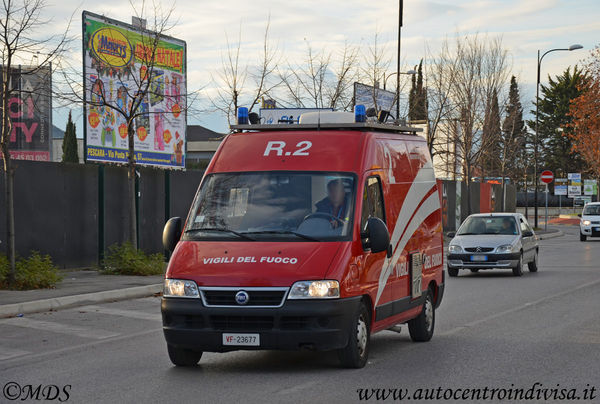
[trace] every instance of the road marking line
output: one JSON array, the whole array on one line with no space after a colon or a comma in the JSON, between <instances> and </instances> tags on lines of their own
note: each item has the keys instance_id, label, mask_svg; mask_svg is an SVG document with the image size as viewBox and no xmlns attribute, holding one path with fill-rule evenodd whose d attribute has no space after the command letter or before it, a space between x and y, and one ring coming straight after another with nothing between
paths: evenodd
<instances>
[{"instance_id":1,"label":"road marking line","mask_svg":"<svg viewBox=\"0 0 600 404\"><path fill-rule=\"evenodd\" d=\"M161 322L162 321L160 313L155 314L138 311L130 310L126 310L101 306L92 305L88 305L74 309L73 310L81 311L96 312L102 314L112 315L136 319Z\"/></svg>"},{"instance_id":2,"label":"road marking line","mask_svg":"<svg viewBox=\"0 0 600 404\"><path fill-rule=\"evenodd\" d=\"M444 336L451 335L463 330L500 317L537 305L544 303L548 301L577 291L600 283L600 279L582 284L567 290L530 302L525 303L519 306L497 313L491 315L478 320L472 321L463 325L461 325L439 334Z\"/></svg>"},{"instance_id":3,"label":"road marking line","mask_svg":"<svg viewBox=\"0 0 600 404\"><path fill-rule=\"evenodd\" d=\"M58 333L74 335L82 338L103 339L114 337L120 335L120 334L100 329L89 328L66 324L26 318L20 317L15 317L11 318L0 320L0 325L8 325L47 331Z\"/></svg>"},{"instance_id":4,"label":"road marking line","mask_svg":"<svg viewBox=\"0 0 600 404\"><path fill-rule=\"evenodd\" d=\"M20 356L26 355L31 353L32 352L11 348L9 348L4 346L0 346L0 360L4 360L9 359Z\"/></svg>"}]
</instances>

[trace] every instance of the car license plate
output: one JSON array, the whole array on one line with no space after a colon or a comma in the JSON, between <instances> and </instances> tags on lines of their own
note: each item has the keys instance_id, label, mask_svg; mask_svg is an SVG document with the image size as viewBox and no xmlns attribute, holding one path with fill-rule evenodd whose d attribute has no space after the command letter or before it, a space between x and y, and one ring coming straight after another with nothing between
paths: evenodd
<instances>
[{"instance_id":1,"label":"car license plate","mask_svg":"<svg viewBox=\"0 0 600 404\"><path fill-rule=\"evenodd\" d=\"M230 346L260 346L260 334L251 334L229 333L222 333L222 341L223 345Z\"/></svg>"},{"instance_id":2,"label":"car license plate","mask_svg":"<svg viewBox=\"0 0 600 404\"><path fill-rule=\"evenodd\" d=\"M472 255L471 257L471 261L481 262L483 261L487 261L488 259L487 255Z\"/></svg>"}]
</instances>

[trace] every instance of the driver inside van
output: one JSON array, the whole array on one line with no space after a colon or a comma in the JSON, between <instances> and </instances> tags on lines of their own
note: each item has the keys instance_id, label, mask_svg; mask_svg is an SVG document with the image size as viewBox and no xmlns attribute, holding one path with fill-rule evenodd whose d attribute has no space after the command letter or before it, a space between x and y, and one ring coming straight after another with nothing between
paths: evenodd
<instances>
[{"instance_id":1,"label":"driver inside van","mask_svg":"<svg viewBox=\"0 0 600 404\"><path fill-rule=\"evenodd\" d=\"M349 200L348 195L345 191L344 185L341 179L335 179L327 182L327 197L316 203L316 213L325 213L331 215L332 217L330 221L332 228L336 228L349 220L348 216Z\"/></svg>"}]
</instances>

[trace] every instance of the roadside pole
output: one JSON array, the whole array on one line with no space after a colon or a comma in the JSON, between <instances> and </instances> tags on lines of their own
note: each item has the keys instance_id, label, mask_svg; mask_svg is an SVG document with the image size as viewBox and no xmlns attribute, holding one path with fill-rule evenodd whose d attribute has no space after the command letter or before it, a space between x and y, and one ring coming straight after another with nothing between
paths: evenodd
<instances>
[{"instance_id":1,"label":"roadside pole","mask_svg":"<svg viewBox=\"0 0 600 404\"><path fill-rule=\"evenodd\" d=\"M548 213L548 191L549 193L548 187L548 183L546 183L545 186L545 231L547 231Z\"/></svg>"}]
</instances>

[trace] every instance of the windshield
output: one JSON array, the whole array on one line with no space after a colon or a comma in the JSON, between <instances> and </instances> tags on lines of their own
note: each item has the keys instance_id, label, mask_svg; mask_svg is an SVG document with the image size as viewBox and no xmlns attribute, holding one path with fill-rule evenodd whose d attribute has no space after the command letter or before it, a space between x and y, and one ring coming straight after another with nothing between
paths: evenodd
<instances>
[{"instance_id":1,"label":"windshield","mask_svg":"<svg viewBox=\"0 0 600 404\"><path fill-rule=\"evenodd\" d=\"M600 215L600 205L588 205L584 208L583 215Z\"/></svg>"},{"instance_id":2,"label":"windshield","mask_svg":"<svg viewBox=\"0 0 600 404\"><path fill-rule=\"evenodd\" d=\"M351 234L355 188L355 175L342 173L276 172L251 172L249 173L221 173L209 175L204 181L192 210L185 232L186 239L196 240L277 241L331 241L351 239Z\"/></svg>"},{"instance_id":3,"label":"windshield","mask_svg":"<svg viewBox=\"0 0 600 404\"><path fill-rule=\"evenodd\" d=\"M457 235L477 235L490 234L513 235L518 235L518 232L515 219L511 216L471 216L473 217L468 217L458 230Z\"/></svg>"}]
</instances>

